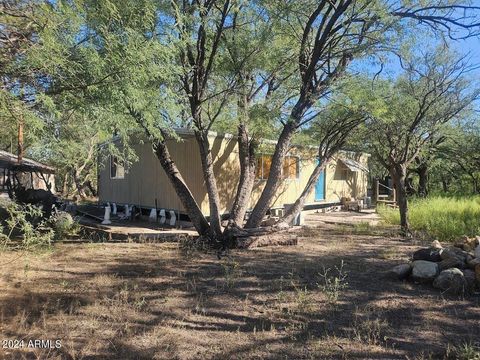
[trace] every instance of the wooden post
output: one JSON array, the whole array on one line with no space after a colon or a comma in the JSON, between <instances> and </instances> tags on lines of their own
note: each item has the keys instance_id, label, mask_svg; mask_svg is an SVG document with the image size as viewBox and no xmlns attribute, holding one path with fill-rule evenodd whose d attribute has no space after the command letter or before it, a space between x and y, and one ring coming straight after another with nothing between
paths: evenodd
<instances>
[{"instance_id":1,"label":"wooden post","mask_svg":"<svg viewBox=\"0 0 480 360\"><path fill-rule=\"evenodd\" d=\"M373 183L374 181L373 188L373 200L375 203L375 205L378 201L379 189L379 180L378 178L374 178Z\"/></svg>"}]
</instances>

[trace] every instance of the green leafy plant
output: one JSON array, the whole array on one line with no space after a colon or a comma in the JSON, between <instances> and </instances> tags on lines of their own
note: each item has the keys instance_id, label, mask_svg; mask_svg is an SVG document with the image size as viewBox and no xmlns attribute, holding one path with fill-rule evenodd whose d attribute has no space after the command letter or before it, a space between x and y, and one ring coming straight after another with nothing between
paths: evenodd
<instances>
[{"instance_id":1,"label":"green leafy plant","mask_svg":"<svg viewBox=\"0 0 480 360\"><path fill-rule=\"evenodd\" d=\"M342 259L340 266L335 266L332 272L332 268L323 268L323 272L319 274L321 281L317 285L327 298L327 302L332 304L336 304L342 291L347 288L348 284L346 280L348 275L344 269L344 263Z\"/></svg>"},{"instance_id":2,"label":"green leafy plant","mask_svg":"<svg viewBox=\"0 0 480 360\"><path fill-rule=\"evenodd\" d=\"M1 230L0 237L4 249L11 246L17 249L22 248L29 250L49 246L51 245L54 234L54 232L42 218L42 210L32 205L22 205L12 202L7 202L3 207L7 215Z\"/></svg>"}]
</instances>

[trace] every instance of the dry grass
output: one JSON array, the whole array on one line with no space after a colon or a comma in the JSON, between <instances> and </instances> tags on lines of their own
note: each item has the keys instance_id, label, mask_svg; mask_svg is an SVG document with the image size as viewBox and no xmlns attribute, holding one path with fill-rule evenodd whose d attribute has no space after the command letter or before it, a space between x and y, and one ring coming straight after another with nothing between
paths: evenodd
<instances>
[{"instance_id":1,"label":"dry grass","mask_svg":"<svg viewBox=\"0 0 480 360\"><path fill-rule=\"evenodd\" d=\"M381 236L375 228L375 235L363 235L333 226L306 228L300 232L299 246L257 249L252 251L236 251L219 261L214 254L186 251L173 244L66 244L56 246L53 252L23 257L11 252L0 254L2 266L0 278L0 339L60 339L63 345L58 349L0 349L0 358L11 359L340 359L403 359L471 357L478 348L480 311L478 298L461 299L445 298L434 289L390 280L383 273L404 258L416 247L398 239ZM370 229L360 227L362 233Z\"/></svg>"}]
</instances>

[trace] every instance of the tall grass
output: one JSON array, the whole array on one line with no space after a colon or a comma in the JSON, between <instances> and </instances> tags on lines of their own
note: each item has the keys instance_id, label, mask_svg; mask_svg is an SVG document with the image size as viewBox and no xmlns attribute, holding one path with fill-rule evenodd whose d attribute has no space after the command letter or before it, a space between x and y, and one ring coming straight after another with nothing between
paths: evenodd
<instances>
[{"instance_id":1,"label":"tall grass","mask_svg":"<svg viewBox=\"0 0 480 360\"><path fill-rule=\"evenodd\" d=\"M480 235L480 196L460 197L442 197L438 196L425 199L414 199L409 202L409 217L411 229L425 231L436 238L442 241L453 241L464 235L471 236ZM378 212L387 223L396 224L400 224L400 218L398 209L394 209L383 207L379 207Z\"/></svg>"}]
</instances>

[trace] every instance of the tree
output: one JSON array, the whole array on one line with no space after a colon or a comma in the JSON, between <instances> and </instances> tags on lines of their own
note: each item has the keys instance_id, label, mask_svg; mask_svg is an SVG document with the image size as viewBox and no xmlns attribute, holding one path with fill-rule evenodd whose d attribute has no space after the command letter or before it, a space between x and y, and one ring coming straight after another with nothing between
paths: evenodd
<instances>
[{"instance_id":1,"label":"tree","mask_svg":"<svg viewBox=\"0 0 480 360\"><path fill-rule=\"evenodd\" d=\"M298 213L302 210L306 200L315 187L320 176L330 161L347 142L347 141L355 132L356 128L366 120L368 114L364 111L362 102L355 101L354 93L357 89L355 81L347 81L345 85L346 88L343 94L338 94L335 98L331 99L327 108L318 115L319 119L313 120L309 128L305 131L311 143L318 146L317 161L317 165L310 176L305 187L300 195L294 203L284 214L280 221L281 227L285 224L289 224Z\"/></svg>"},{"instance_id":2,"label":"tree","mask_svg":"<svg viewBox=\"0 0 480 360\"><path fill-rule=\"evenodd\" d=\"M247 195L254 161L250 122L245 115L251 115L260 93L266 98L274 91L277 97L275 117L270 122L278 140L273 155L271 170L265 188L246 225L252 229L259 225L280 184L283 161L295 134L304 130L319 116L339 80L344 78L352 61L385 49L385 43L396 41L404 30L420 24L439 34L443 32L454 38L458 29L463 29L469 37L479 28L470 11L476 9L464 1L446 2L439 5L433 1L411 2L403 7L386 0L290 1L261 1L243 2L231 0L176 1L127 1L110 0L106 1L59 1L42 6L42 15L49 23L37 33L42 45L32 49L24 59L35 76L30 80L35 91L31 93L41 112L67 112L72 108L82 114L89 108L106 115L99 117L102 129L118 134L128 154L128 139L139 134L152 142L156 154L191 220L200 234L214 240L222 240L225 234L220 220L218 196L208 137L209 130L224 126L222 119L233 119L232 114L245 114L236 122L242 154L241 165L243 169L235 207L232 211L235 224L241 226L245 209L244 188ZM166 139L176 136L172 130L176 126L187 126L194 130L199 148L210 207L210 217L207 221L170 156ZM255 39L264 37L278 44L279 61L256 63L250 60L271 53L271 48ZM331 123L340 131L331 135L342 142L344 133L349 133L346 120ZM250 24L256 21L271 23L271 27L263 26L261 37ZM295 91L278 91L279 80L295 85ZM319 144L319 155L328 159L324 144L332 137L328 136ZM297 58L296 71L292 72L287 60L292 57L292 49ZM242 50L233 55L231 44L242 42ZM350 114L345 119L359 118Z\"/></svg>"},{"instance_id":3,"label":"tree","mask_svg":"<svg viewBox=\"0 0 480 360\"><path fill-rule=\"evenodd\" d=\"M30 1L10 0L0 2L0 61L0 118L8 120L0 129L0 149L13 152L16 148L20 159L23 155L24 151L36 140L42 129L42 122L35 112L35 104L32 100L28 87L33 81L33 74L28 67L25 67L22 60L35 43L35 37L44 22L44 18L35 14L35 4Z\"/></svg>"},{"instance_id":4,"label":"tree","mask_svg":"<svg viewBox=\"0 0 480 360\"><path fill-rule=\"evenodd\" d=\"M378 51L386 42L394 40L394 36L405 26L404 20L407 20L407 26L412 26L411 19L420 24L429 27L435 34L441 35L444 31L449 38L455 38L460 31L464 37L477 36L480 24L477 17L471 14L478 8L462 2L453 2L438 4L434 2L413 2L406 4L390 3L386 1L366 1L344 0L336 2L326 0L311 2L287 2L284 8L285 29L292 29L292 38L300 41L298 62L299 78L299 92L288 118L283 124L272 159L269 177L260 197L251 214L246 225L251 228L259 226L274 197L280 183L282 164L293 136L297 131L308 123L310 109L332 91L332 87L344 74L352 61L372 52ZM317 167L314 172L320 173ZM295 29L295 24L301 25ZM320 143L319 154L322 151Z\"/></svg>"},{"instance_id":5,"label":"tree","mask_svg":"<svg viewBox=\"0 0 480 360\"><path fill-rule=\"evenodd\" d=\"M445 55L445 48L437 51L425 53L422 57L404 66L404 73L394 82L383 81L375 84L375 104L370 113L370 119L367 125L371 141L370 145L375 156L389 172L394 182L400 213L402 232L409 234L408 208L406 185L407 170L427 146L432 143L445 125L451 121L462 117L469 108L474 100L478 97L479 91L472 88L467 78L470 68L463 58L455 58L450 54Z\"/></svg>"},{"instance_id":6,"label":"tree","mask_svg":"<svg viewBox=\"0 0 480 360\"><path fill-rule=\"evenodd\" d=\"M434 181L440 182L444 192L452 192L454 191L462 193L472 192L474 194L480 193L480 124L477 117L470 120L464 120L449 129L445 140L438 148L436 159L433 163L431 173Z\"/></svg>"}]
</instances>

